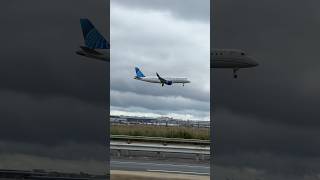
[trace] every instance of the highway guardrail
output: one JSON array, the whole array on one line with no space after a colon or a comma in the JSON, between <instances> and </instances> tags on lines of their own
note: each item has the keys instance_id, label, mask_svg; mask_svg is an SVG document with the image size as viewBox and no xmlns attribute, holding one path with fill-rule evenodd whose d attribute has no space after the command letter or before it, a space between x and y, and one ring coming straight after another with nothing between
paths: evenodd
<instances>
[{"instance_id":1,"label":"highway guardrail","mask_svg":"<svg viewBox=\"0 0 320 180\"><path fill-rule=\"evenodd\" d=\"M165 145L170 143L179 144L188 144L209 146L210 142L209 140L191 139L173 138L156 137L138 136L117 135L111 135L111 140L125 141L129 144L135 142L133 141L148 142L156 142L161 143Z\"/></svg>"},{"instance_id":2,"label":"highway guardrail","mask_svg":"<svg viewBox=\"0 0 320 180\"><path fill-rule=\"evenodd\" d=\"M118 157L123 156L121 155L129 156L129 153L132 151L149 152L153 152L157 154L162 157L166 156L167 154L174 153L184 154L195 155L194 157L198 160L200 159L204 159L205 156L210 156L210 147L189 146L179 145L171 145L165 146L154 144L144 144L140 143L134 144L129 144L118 142L112 142L111 141L110 146L111 151L116 151Z\"/></svg>"}]
</instances>

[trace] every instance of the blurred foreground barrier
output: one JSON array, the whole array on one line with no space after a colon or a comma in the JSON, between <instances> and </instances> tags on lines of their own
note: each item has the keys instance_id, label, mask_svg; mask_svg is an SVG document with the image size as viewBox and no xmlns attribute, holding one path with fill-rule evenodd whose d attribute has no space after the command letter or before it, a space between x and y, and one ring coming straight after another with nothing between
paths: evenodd
<instances>
[{"instance_id":1,"label":"blurred foreground barrier","mask_svg":"<svg viewBox=\"0 0 320 180\"><path fill-rule=\"evenodd\" d=\"M116 156L120 157L123 156L131 156L135 154L136 152L140 152L141 157L142 156L147 156L149 152L149 154L153 157L158 157L165 158L166 156L169 157L170 155L174 155L174 157L177 157L177 154L182 155L187 155L187 157L197 158L195 159L197 160L204 160L206 156L208 158L210 155L210 147L193 146L177 145L170 145L164 146L160 144L153 144L143 143L129 144L121 142L117 142L111 141L110 146L111 151L116 152Z\"/></svg>"},{"instance_id":2,"label":"blurred foreground barrier","mask_svg":"<svg viewBox=\"0 0 320 180\"><path fill-rule=\"evenodd\" d=\"M152 142L161 143L164 145L171 143L176 144L188 144L199 145L208 146L210 145L210 141L209 140L191 139L172 138L155 137L137 136L118 135L111 135L111 140L124 141L125 141L129 144L135 142Z\"/></svg>"}]
</instances>

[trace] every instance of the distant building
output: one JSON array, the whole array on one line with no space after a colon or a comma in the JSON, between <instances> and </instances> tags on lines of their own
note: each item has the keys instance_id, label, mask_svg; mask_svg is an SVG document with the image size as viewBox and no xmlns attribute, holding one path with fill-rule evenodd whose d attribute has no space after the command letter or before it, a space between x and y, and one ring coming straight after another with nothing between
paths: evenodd
<instances>
[{"instance_id":1,"label":"distant building","mask_svg":"<svg viewBox=\"0 0 320 180\"><path fill-rule=\"evenodd\" d=\"M176 126L185 127L204 128L210 128L210 121L189 120L174 119L172 118L163 116L158 118L151 117L147 117L127 116L118 116L112 115L111 114L110 119L111 124L124 125L150 125L169 126Z\"/></svg>"}]
</instances>

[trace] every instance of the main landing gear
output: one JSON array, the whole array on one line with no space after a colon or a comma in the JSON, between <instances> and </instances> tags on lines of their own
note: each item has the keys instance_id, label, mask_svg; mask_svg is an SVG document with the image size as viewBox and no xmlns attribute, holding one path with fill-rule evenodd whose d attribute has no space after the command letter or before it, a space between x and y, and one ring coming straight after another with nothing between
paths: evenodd
<instances>
[{"instance_id":1,"label":"main landing gear","mask_svg":"<svg viewBox=\"0 0 320 180\"><path fill-rule=\"evenodd\" d=\"M238 77L237 72L237 71L240 69L237 68L233 69L233 77L236 78Z\"/></svg>"}]
</instances>

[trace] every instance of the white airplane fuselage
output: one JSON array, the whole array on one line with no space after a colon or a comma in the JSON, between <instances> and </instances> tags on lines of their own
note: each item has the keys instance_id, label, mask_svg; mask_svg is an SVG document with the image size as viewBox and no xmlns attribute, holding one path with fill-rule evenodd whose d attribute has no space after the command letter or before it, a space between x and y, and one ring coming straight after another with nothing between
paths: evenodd
<instances>
[{"instance_id":1,"label":"white airplane fuselage","mask_svg":"<svg viewBox=\"0 0 320 180\"><path fill-rule=\"evenodd\" d=\"M236 69L254 67L258 65L258 64L252 57L248 56L245 52L240 50L226 49L215 49L211 52L210 57L210 67L213 68L225 68Z\"/></svg>"},{"instance_id":2,"label":"white airplane fuselage","mask_svg":"<svg viewBox=\"0 0 320 180\"><path fill-rule=\"evenodd\" d=\"M147 82L154 83L161 83L161 82L157 76L153 76L137 77L138 76L134 77L134 79ZM190 82L187 78L181 77L162 77L165 79L172 82L172 84L179 83L185 84L186 83L190 83Z\"/></svg>"},{"instance_id":3,"label":"white airplane fuselage","mask_svg":"<svg viewBox=\"0 0 320 180\"><path fill-rule=\"evenodd\" d=\"M242 68L249 68L253 67L258 66L258 64L252 57L248 56L245 52L241 50L229 49L215 49L211 51L210 56L210 68L220 68L233 69L233 74L234 78L237 78L237 71Z\"/></svg>"}]
</instances>

